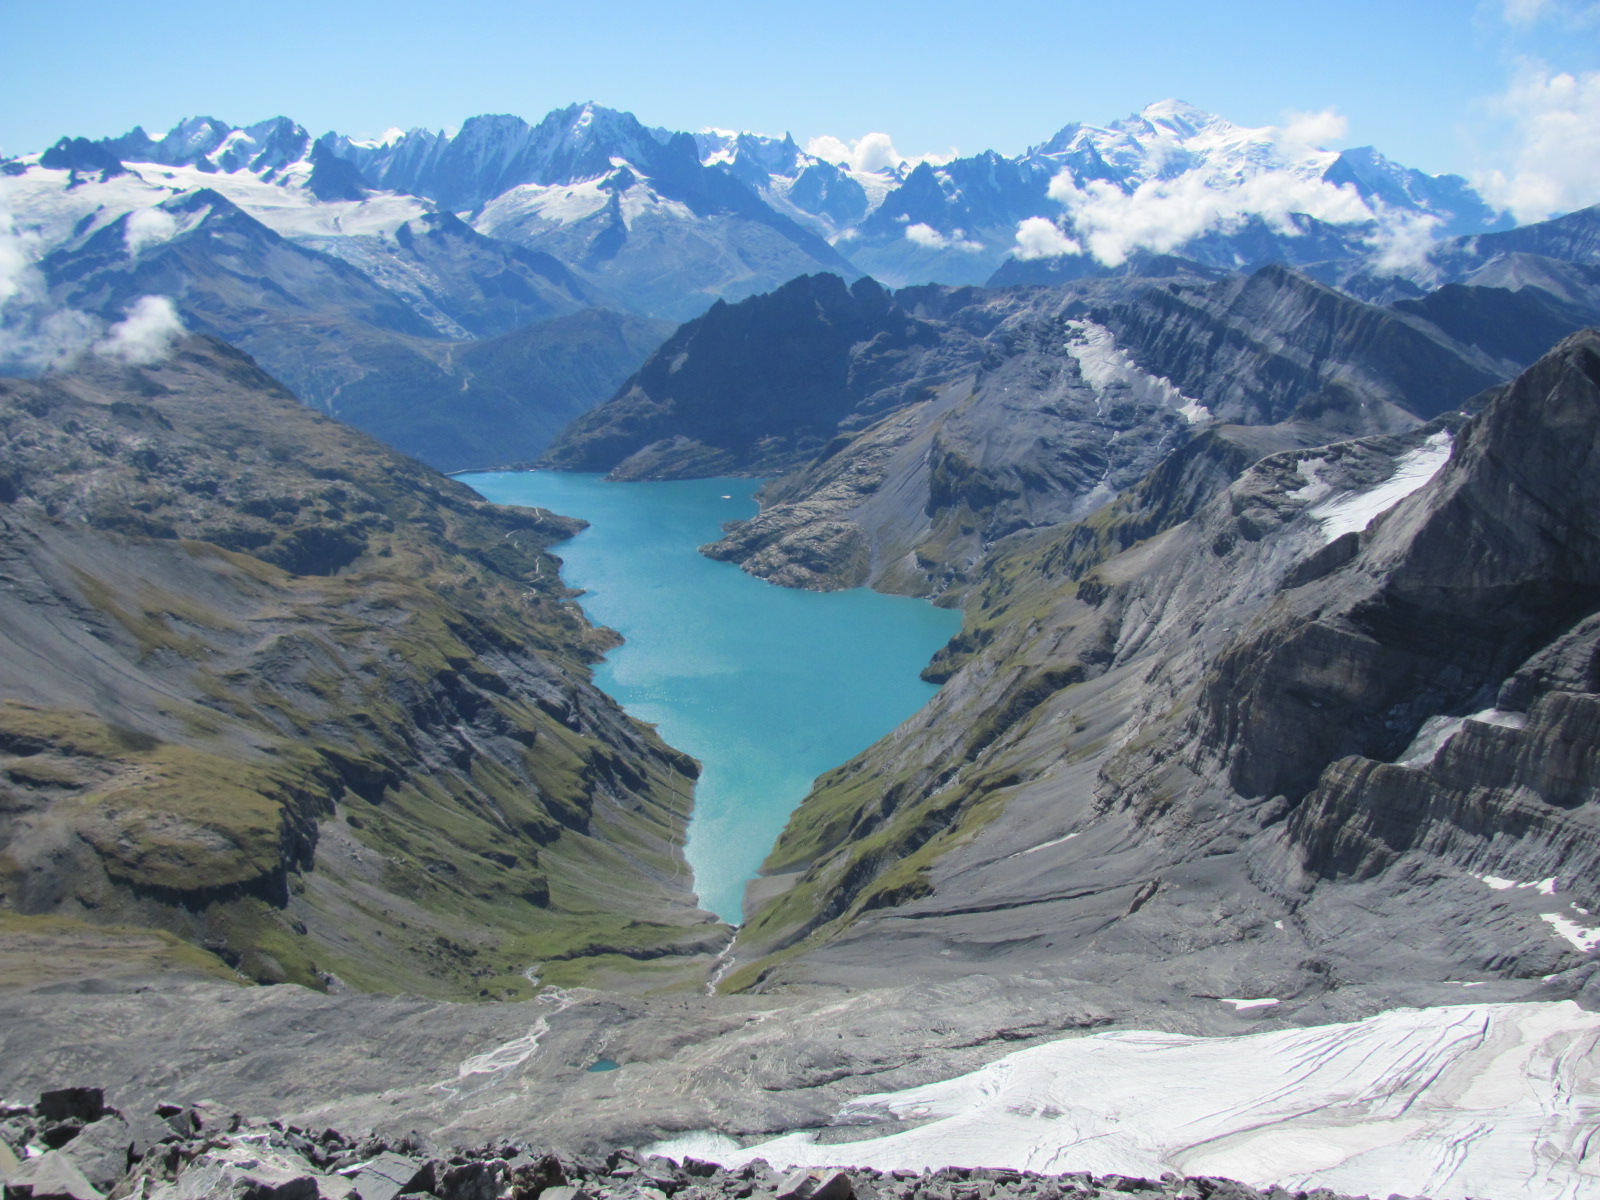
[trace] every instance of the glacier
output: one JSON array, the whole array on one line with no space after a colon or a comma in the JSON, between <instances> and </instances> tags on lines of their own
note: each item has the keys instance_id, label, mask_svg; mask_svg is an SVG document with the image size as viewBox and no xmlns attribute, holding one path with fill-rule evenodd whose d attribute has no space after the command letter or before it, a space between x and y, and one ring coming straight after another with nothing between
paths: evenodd
<instances>
[{"instance_id":1,"label":"glacier","mask_svg":"<svg viewBox=\"0 0 1600 1200\"><path fill-rule=\"evenodd\" d=\"M1373 488L1351 493L1342 493L1321 500L1309 509L1311 517L1319 523L1324 540L1329 543L1349 532L1361 532L1375 519L1427 484L1449 460L1453 442L1449 432L1441 431L1430 436L1425 443L1401 457L1389 479ZM1313 499L1305 488L1295 494L1298 499Z\"/></svg>"},{"instance_id":2,"label":"glacier","mask_svg":"<svg viewBox=\"0 0 1600 1200\"><path fill-rule=\"evenodd\" d=\"M716 1133L690 1134L649 1147L664 1157L698 1156L733 1168L760 1158L777 1167L866 1167L884 1171L962 1166L1095 1174L1222 1176L1264 1187L1426 1195L1436 1200L1482 1197L1571 1200L1600 1197L1600 1157L1588 1153L1600 1121L1599 1016L1568 1000L1392 1010L1357 1022L1216 1037L1122 1030L1057 1040L1008 1054L973 1072L924 1086L857 1098L838 1111L835 1126L862 1126L862 1140L819 1144L812 1133L799 1132L745 1146Z\"/></svg>"}]
</instances>

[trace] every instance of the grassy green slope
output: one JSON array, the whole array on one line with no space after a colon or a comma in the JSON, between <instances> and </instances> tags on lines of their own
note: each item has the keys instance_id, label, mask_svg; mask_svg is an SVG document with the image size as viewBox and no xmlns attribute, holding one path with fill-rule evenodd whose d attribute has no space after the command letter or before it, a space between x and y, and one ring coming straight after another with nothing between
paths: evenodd
<instances>
[{"instance_id":1,"label":"grassy green slope","mask_svg":"<svg viewBox=\"0 0 1600 1200\"><path fill-rule=\"evenodd\" d=\"M576 525L539 510L507 510L301 405L232 349L194 338L159 368L97 368L42 383L1 383L0 550L10 586L0 598L0 900L14 912L162 928L218 953L248 977L461 995L526 995L525 969L542 961L544 979L665 985L695 978L723 930L694 906L681 850L695 767L590 686L586 666L609 637L584 623L545 548Z\"/></svg>"}]
</instances>

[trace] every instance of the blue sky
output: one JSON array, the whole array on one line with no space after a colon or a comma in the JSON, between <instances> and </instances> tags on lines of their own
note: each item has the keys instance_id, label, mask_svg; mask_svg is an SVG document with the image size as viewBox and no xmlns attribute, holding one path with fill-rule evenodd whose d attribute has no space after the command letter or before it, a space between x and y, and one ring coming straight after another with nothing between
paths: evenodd
<instances>
[{"instance_id":1,"label":"blue sky","mask_svg":"<svg viewBox=\"0 0 1600 1200\"><path fill-rule=\"evenodd\" d=\"M1600 199L1600 0L1272 0L1150 0L1137 6L1038 0L838 0L652 3L483 0L459 3L164 0L159 6L90 0L0 0L0 151L11 155L41 149L63 134L107 137L140 123L156 131L199 112L240 123L286 114L316 132L373 134L392 126L449 126L475 113L505 111L536 119L552 108L582 99L632 111L647 123L689 130L711 125L850 140L882 130L902 154L1022 150L1072 120L1103 123L1173 95L1247 125L1281 124L1287 113L1333 109L1349 123L1341 145L1371 144L1407 165L1483 178L1498 170L1503 190L1571 206Z\"/></svg>"}]
</instances>

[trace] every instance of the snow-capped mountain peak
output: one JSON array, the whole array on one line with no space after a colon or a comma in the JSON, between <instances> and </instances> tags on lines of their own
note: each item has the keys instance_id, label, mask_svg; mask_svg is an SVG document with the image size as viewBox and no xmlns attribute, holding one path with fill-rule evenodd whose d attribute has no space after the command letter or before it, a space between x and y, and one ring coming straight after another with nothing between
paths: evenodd
<instances>
[{"instance_id":1,"label":"snow-capped mountain peak","mask_svg":"<svg viewBox=\"0 0 1600 1200\"><path fill-rule=\"evenodd\" d=\"M670 258L697 244L735 295L810 270L865 271L888 283L987 283L1004 264L1029 267L1016 283L1112 269L1139 253L1178 254L1221 269L1370 259L1380 275L1425 253L1432 237L1481 233L1495 227L1497 217L1463 180L1408 170L1365 148L1335 152L1315 144L1334 121L1246 127L1175 98L1104 125L1073 123L1017 157L994 153L871 170L804 150L794 139L718 127L686 134L644 125L634 115L588 101L553 110L534 123L512 114L473 115L456 130L392 129L375 138L328 133L317 139L285 116L239 127L206 115L189 118L156 137L141 128L101 141L65 138L47 152L0 164L0 201L27 211L21 221L49 245L80 239L136 208L150 207L184 190L208 185L278 233L343 256L343 237L392 238L401 225L430 210L458 214L481 234L552 253L575 268L609 274L631 255L642 255L638 271L665 295L678 268ZM762 248L726 255L706 222L743 221ZM653 298L644 311L681 313ZM373 243L356 255L365 264L381 249Z\"/></svg>"},{"instance_id":2,"label":"snow-capped mountain peak","mask_svg":"<svg viewBox=\"0 0 1600 1200\"><path fill-rule=\"evenodd\" d=\"M1191 139L1201 135L1203 131L1221 126L1232 128L1231 123L1175 97L1149 104L1137 114L1122 121L1113 123L1112 128L1132 131L1132 127L1141 127L1146 130L1167 134L1180 141Z\"/></svg>"},{"instance_id":3,"label":"snow-capped mountain peak","mask_svg":"<svg viewBox=\"0 0 1600 1200\"><path fill-rule=\"evenodd\" d=\"M182 121L159 140L154 140L139 126L123 136L103 143L106 149L124 162L146 162L230 172L248 170L259 173L283 168L306 157L312 141L303 127L282 116L244 127L232 126L207 115Z\"/></svg>"}]
</instances>

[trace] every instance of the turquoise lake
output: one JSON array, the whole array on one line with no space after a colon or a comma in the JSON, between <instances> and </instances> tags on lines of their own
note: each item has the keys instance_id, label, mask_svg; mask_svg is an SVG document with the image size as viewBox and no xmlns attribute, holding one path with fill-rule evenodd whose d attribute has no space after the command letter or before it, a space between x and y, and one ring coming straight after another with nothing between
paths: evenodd
<instances>
[{"instance_id":1,"label":"turquoise lake","mask_svg":"<svg viewBox=\"0 0 1600 1200\"><path fill-rule=\"evenodd\" d=\"M596 475L543 472L484 472L458 477L494 502L546 508L590 522L590 528L556 547L568 585L586 590L579 601L591 620L618 630L627 640L596 667L596 683L636 717L657 724L663 739L703 763L686 849L702 905L729 923L741 922L743 891L817 775L849 759L918 710L938 690L918 677L923 665L960 628L960 613L910 598L881 595L865 589L820 594L777 587L698 554L698 547L720 537L722 523L755 515L754 491L760 481L728 478L660 483L611 483Z\"/></svg>"}]
</instances>

